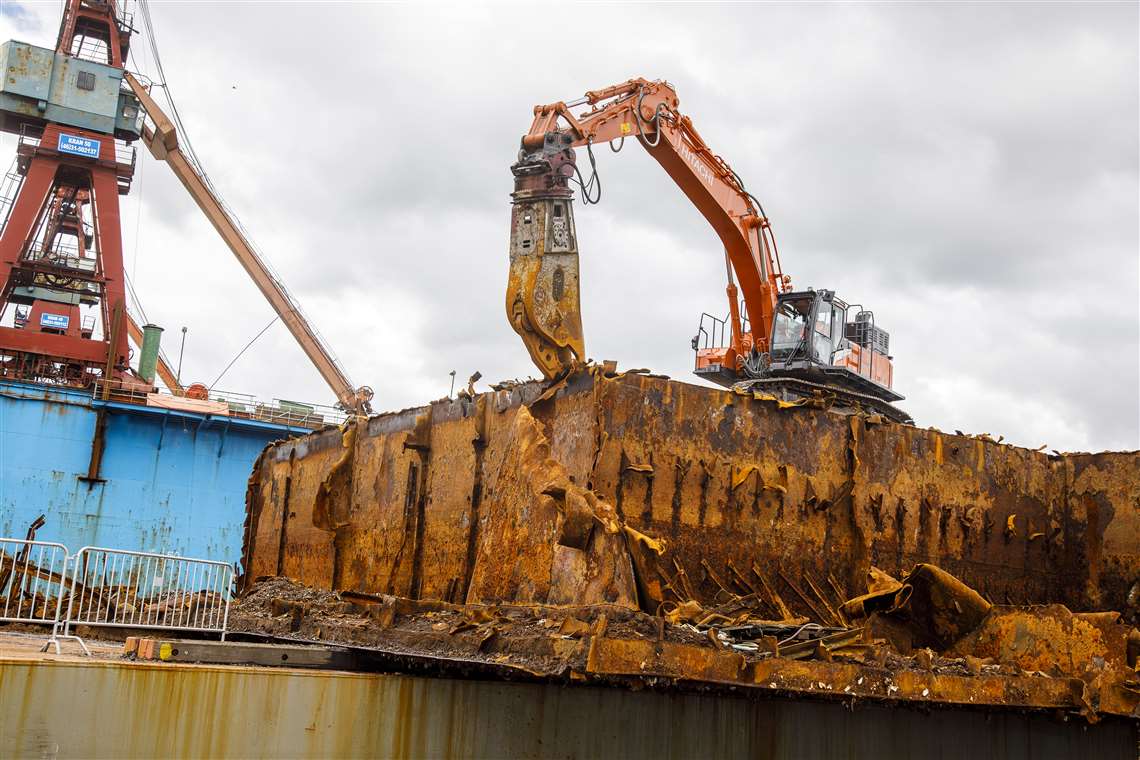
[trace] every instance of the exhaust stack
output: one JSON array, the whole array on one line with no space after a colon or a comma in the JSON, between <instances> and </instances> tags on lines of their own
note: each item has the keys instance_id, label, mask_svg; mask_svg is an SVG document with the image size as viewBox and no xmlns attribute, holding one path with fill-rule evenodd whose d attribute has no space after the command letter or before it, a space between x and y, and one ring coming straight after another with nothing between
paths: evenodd
<instances>
[{"instance_id":1,"label":"exhaust stack","mask_svg":"<svg viewBox=\"0 0 1140 760\"><path fill-rule=\"evenodd\" d=\"M143 338L138 368L139 375L148 383L153 385L155 377L160 345L163 328L153 324L145 324L143 328Z\"/></svg>"}]
</instances>

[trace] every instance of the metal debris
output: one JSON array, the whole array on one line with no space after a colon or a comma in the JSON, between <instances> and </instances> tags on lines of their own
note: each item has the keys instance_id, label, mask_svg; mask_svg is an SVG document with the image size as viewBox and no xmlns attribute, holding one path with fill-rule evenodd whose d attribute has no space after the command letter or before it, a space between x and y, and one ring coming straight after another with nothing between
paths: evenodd
<instances>
[{"instance_id":1,"label":"metal debris","mask_svg":"<svg viewBox=\"0 0 1140 760\"><path fill-rule=\"evenodd\" d=\"M464 661L502 678L528 677L567 682L585 681L632 685L700 684L705 690L729 687L852 699L1069 711L1094 721L1103 715L1131 716L1140 706L1140 694L1135 673L1119 655L1125 651L1126 635L1109 648L1069 647L1070 642L1053 642L1056 651L1072 651L1073 659L1028 660L1017 634L1004 638L994 632L1015 631L1024 619L1033 621L1040 633L1065 613L1055 609L1042 618L1036 608L993 609L981 626L943 653L923 648L906 657L863 627L833 629L811 623L795 625L766 621L722 628L674 622L619 606L461 605L380 595L367 600L356 595L306 588L277 577L255 583L231 611L231 628L300 641L347 645L386 654L417 658L417 671L449 672ZM1108 617L1089 623L1115 636L1128 629ZM1029 670L1027 663L1047 668Z\"/></svg>"}]
</instances>

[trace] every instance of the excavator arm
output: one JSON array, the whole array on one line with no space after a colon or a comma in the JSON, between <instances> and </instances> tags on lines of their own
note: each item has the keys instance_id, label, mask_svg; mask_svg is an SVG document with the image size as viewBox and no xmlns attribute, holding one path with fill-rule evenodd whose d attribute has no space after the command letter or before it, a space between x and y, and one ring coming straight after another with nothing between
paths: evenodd
<instances>
[{"instance_id":1,"label":"excavator arm","mask_svg":"<svg viewBox=\"0 0 1140 760\"><path fill-rule=\"evenodd\" d=\"M143 139L154 157L166 162L231 250L336 396L340 405L350 413L364 416L369 412L373 391L368 387L355 388L281 284L260 258L207 184L180 150L176 128L144 87L130 72L125 72L125 79L154 124L154 128L144 124Z\"/></svg>"},{"instance_id":2,"label":"excavator arm","mask_svg":"<svg viewBox=\"0 0 1140 760\"><path fill-rule=\"evenodd\" d=\"M532 126L522 140L518 162L511 167L515 178L512 220L511 267L507 295L507 315L545 377L553 378L585 358L578 288L578 257L571 205L574 181L585 191L589 186L577 166L574 149L585 145L592 155L594 145L635 138L658 162L714 229L723 244L727 265L731 339L723 363L735 368L747 351L766 351L777 295L788 287L789 279L782 275L768 220L731 166L707 147L688 117L679 112L676 92L667 82L633 79L619 85L589 92L573 103L560 102L535 108ZM738 298L742 293L751 328L745 331ZM576 116L570 109L589 105L589 110Z\"/></svg>"}]
</instances>

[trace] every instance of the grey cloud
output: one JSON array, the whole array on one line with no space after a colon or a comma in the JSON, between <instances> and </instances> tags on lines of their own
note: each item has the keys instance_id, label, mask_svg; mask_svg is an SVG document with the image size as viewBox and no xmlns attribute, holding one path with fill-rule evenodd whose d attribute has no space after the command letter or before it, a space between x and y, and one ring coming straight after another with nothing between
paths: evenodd
<instances>
[{"instance_id":1,"label":"grey cloud","mask_svg":"<svg viewBox=\"0 0 1140 760\"><path fill-rule=\"evenodd\" d=\"M45 28L41 18L29 3L9 2L0 7L0 16L6 24L10 24L14 30L23 34L29 34L41 32Z\"/></svg>"}]
</instances>

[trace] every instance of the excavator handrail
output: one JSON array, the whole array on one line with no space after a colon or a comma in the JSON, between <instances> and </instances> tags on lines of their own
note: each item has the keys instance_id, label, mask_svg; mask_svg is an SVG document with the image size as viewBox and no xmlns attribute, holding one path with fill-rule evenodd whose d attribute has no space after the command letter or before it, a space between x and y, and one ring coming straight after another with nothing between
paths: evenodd
<instances>
[{"instance_id":1,"label":"excavator handrail","mask_svg":"<svg viewBox=\"0 0 1140 760\"><path fill-rule=\"evenodd\" d=\"M180 150L176 128L145 87L129 72L123 72L125 80L154 124L153 130L148 124L143 126L143 140L154 157L167 163L291 333L336 396L340 405L350 414L365 415L371 410L372 389L367 386L355 388L344 371L301 311L299 305L257 252L196 167Z\"/></svg>"}]
</instances>

